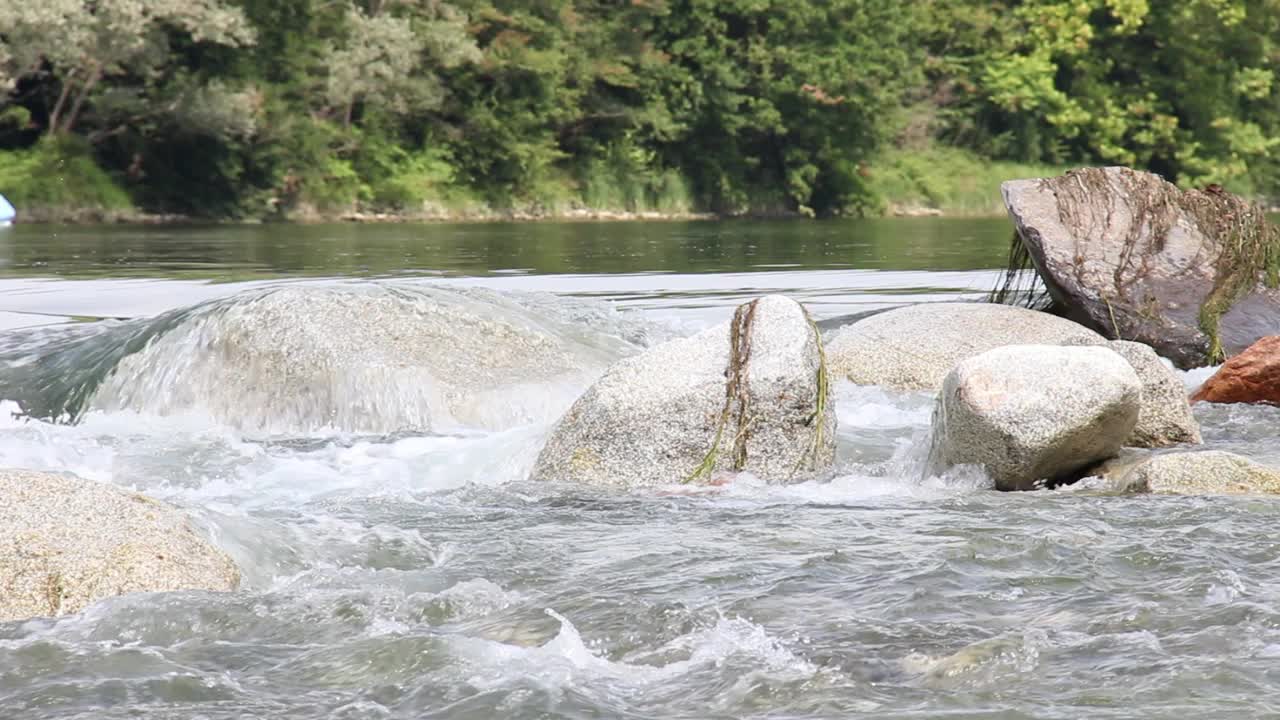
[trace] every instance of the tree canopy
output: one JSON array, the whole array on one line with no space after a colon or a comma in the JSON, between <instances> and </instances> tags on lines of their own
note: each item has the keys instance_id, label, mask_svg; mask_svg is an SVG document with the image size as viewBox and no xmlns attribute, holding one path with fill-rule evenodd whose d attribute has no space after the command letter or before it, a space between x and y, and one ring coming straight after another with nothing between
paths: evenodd
<instances>
[{"instance_id":1,"label":"tree canopy","mask_svg":"<svg viewBox=\"0 0 1280 720\"><path fill-rule=\"evenodd\" d=\"M1124 164L1154 170L1182 183L1216 183L1259 196L1275 196L1280 185L1279 0L927 0L350 0L0 0L0 151L86 154L145 209L219 217L259 217L352 209L411 212L438 205L549 209L577 204L602 208L827 214L876 212L880 204L868 171L884 148L934 144L965 148L992 160L1060 164Z\"/></svg>"}]
</instances>

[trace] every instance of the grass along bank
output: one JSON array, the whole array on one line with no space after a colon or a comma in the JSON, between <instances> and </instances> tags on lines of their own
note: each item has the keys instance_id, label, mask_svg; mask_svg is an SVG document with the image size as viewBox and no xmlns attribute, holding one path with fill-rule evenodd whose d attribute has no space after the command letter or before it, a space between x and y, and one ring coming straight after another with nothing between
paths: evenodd
<instances>
[{"instance_id":1,"label":"grass along bank","mask_svg":"<svg viewBox=\"0 0 1280 720\"><path fill-rule=\"evenodd\" d=\"M69 137L64 139L46 138L28 149L0 152L0 190L18 210L19 220L93 222L143 219L131 200L129 193L95 162L86 143L77 138Z\"/></svg>"},{"instance_id":2,"label":"grass along bank","mask_svg":"<svg viewBox=\"0 0 1280 720\"><path fill-rule=\"evenodd\" d=\"M1003 216L1005 211L999 189L1002 182L1012 179L1056 176L1066 172L1070 167L989 160L967 150L937 145L916 149L889 149L868 164L869 183L881 202L886 215Z\"/></svg>"}]
</instances>

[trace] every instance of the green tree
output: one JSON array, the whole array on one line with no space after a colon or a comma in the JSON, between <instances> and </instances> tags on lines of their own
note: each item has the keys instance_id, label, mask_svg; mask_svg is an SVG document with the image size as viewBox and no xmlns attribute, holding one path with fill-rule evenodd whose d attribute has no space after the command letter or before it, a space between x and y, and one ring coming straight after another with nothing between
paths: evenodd
<instances>
[{"instance_id":1,"label":"green tree","mask_svg":"<svg viewBox=\"0 0 1280 720\"><path fill-rule=\"evenodd\" d=\"M916 6L889 0L834 0L822 3L773 0L680 0L669 3L669 13L655 29L655 45L677 69L662 88L672 113L681 120L681 131L663 145L667 157L682 164L713 208L728 212L750 209L762 195L766 202L804 211L836 212L856 207L863 195L858 167L882 141L906 89L912 85L916 65L908 36Z\"/></svg>"},{"instance_id":2,"label":"green tree","mask_svg":"<svg viewBox=\"0 0 1280 720\"><path fill-rule=\"evenodd\" d=\"M187 34L194 42L237 46L252 43L254 33L238 9L213 0L46 0L35 4L6 0L0 4L0 59L4 64L0 77L8 78L8 84L31 77L46 80L57 95L47 113L46 129L50 133L70 133L75 129L92 97L110 93L115 97L107 106L137 108L123 97L145 91L140 87L172 60L169 38L174 30ZM178 113L207 120L216 116L209 112L213 103L241 101L221 85L189 86L189 96L173 98L155 111Z\"/></svg>"},{"instance_id":3,"label":"green tree","mask_svg":"<svg viewBox=\"0 0 1280 720\"><path fill-rule=\"evenodd\" d=\"M1275 0L1188 0L1178 3L1153 3L1146 0L1033 0L1026 2L970 0L943 0L933 4L929 38L935 87L961 88L950 126L941 134L978 144L985 152L1023 160L1103 162L1149 168L1186 183L1225 182L1250 190L1264 181L1278 145L1275 85L1277 66L1276 39L1280 37L1280 3Z\"/></svg>"}]
</instances>

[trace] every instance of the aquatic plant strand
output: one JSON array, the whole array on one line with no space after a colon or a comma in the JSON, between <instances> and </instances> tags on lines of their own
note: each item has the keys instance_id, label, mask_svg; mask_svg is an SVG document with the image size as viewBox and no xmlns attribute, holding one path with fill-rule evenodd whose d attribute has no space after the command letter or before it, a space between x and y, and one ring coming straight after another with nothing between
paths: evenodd
<instances>
[{"instance_id":1,"label":"aquatic plant strand","mask_svg":"<svg viewBox=\"0 0 1280 720\"><path fill-rule=\"evenodd\" d=\"M708 478L715 469L725 428L736 407L737 431L734 436L732 470L739 471L745 467L747 460L748 429L751 419L748 415L750 403L747 381L747 373L751 352L750 338L758 299L737 308L730 326L730 345L729 362L726 371L725 398L711 446L701 462L685 480L685 484L691 484Z\"/></svg>"},{"instance_id":2,"label":"aquatic plant strand","mask_svg":"<svg viewBox=\"0 0 1280 720\"><path fill-rule=\"evenodd\" d=\"M816 375L816 394L814 411L809 417L806 422L814 427L811 445L798 459L791 472L794 478L807 458L810 470L816 469L817 455L823 445L825 426L823 419L826 412L829 389L829 378L824 347L820 330L806 308L803 311L813 333L818 353L819 363Z\"/></svg>"}]
</instances>

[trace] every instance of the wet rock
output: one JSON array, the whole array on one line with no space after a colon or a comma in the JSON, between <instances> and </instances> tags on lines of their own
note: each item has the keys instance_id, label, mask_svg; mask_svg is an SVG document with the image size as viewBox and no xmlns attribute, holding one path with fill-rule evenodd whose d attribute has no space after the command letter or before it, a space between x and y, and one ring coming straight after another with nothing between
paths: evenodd
<instances>
[{"instance_id":1,"label":"wet rock","mask_svg":"<svg viewBox=\"0 0 1280 720\"><path fill-rule=\"evenodd\" d=\"M1137 425L1124 445L1141 448L1156 448L1182 444L1199 444L1202 440L1199 425L1193 416L1184 385L1179 376L1148 346L1130 341L1109 341L1105 346L1123 356L1136 372L1142 384L1142 401Z\"/></svg>"},{"instance_id":2,"label":"wet rock","mask_svg":"<svg viewBox=\"0 0 1280 720\"><path fill-rule=\"evenodd\" d=\"M823 365L820 337L801 304L781 296L766 296L738 308L732 321L687 338L671 341L613 365L570 409L556 425L533 470L534 479L631 488L685 483L707 484L726 472L746 471L769 482L804 481L828 471L834 458L835 416Z\"/></svg>"},{"instance_id":3,"label":"wet rock","mask_svg":"<svg viewBox=\"0 0 1280 720\"><path fill-rule=\"evenodd\" d=\"M1034 345L997 348L960 362L947 376L934 409L932 439L928 468L934 474L956 465L982 466L1001 490L1027 490L1075 477L1079 471L1117 454L1137 424L1141 400L1141 382L1131 365L1114 351L1101 347L1065 347Z\"/></svg>"},{"instance_id":4,"label":"wet rock","mask_svg":"<svg viewBox=\"0 0 1280 720\"><path fill-rule=\"evenodd\" d=\"M498 429L554 420L609 363L638 349L622 340L606 341L607 333L593 336L572 317L561 323L551 309L519 304L500 294L380 285L294 286L245 293L195 310L138 352L124 358L97 391L90 404L95 409L140 411L163 416L195 412L244 431L255 433L293 433L332 429L351 432L448 431L460 426Z\"/></svg>"},{"instance_id":5,"label":"wet rock","mask_svg":"<svg viewBox=\"0 0 1280 720\"><path fill-rule=\"evenodd\" d=\"M1147 492L1144 486L1134 484L1137 479L1131 472L1156 455L1151 449L1124 448L1115 456L1080 472L1080 482L1086 484L1089 489L1109 493L1122 494Z\"/></svg>"},{"instance_id":6,"label":"wet rock","mask_svg":"<svg viewBox=\"0 0 1280 720\"><path fill-rule=\"evenodd\" d=\"M1264 403L1280 405L1280 336L1269 336L1260 339L1240 354L1230 359L1196 390L1192 397L1192 402L1207 402L1227 404L1242 403Z\"/></svg>"},{"instance_id":7,"label":"wet rock","mask_svg":"<svg viewBox=\"0 0 1280 720\"><path fill-rule=\"evenodd\" d=\"M960 361L998 347L1013 345L1051 345L1104 343L1105 338L1083 326L1048 314L1011 306L985 303L925 303L884 312L836 330L828 338L826 346L827 360L833 376L864 385L880 385L902 390L938 390L946 376Z\"/></svg>"},{"instance_id":8,"label":"wet rock","mask_svg":"<svg viewBox=\"0 0 1280 720\"><path fill-rule=\"evenodd\" d=\"M1028 260L1044 281L1052 300L1069 318L1112 338L1125 338L1149 345L1183 369L1202 366L1238 353L1263 336L1280 333L1280 293L1266 282L1280 256L1280 234L1266 222L1264 211L1220 190L1182 191L1154 174L1115 167L1080 169L1056 178L1005 182L1001 191Z\"/></svg>"},{"instance_id":9,"label":"wet rock","mask_svg":"<svg viewBox=\"0 0 1280 720\"><path fill-rule=\"evenodd\" d=\"M0 621L75 613L98 600L127 593L190 590L232 591L239 585L239 571L227 556L196 534L183 514L172 506L111 485L58 474L21 470L0 470Z\"/></svg>"},{"instance_id":10,"label":"wet rock","mask_svg":"<svg viewBox=\"0 0 1280 720\"><path fill-rule=\"evenodd\" d=\"M1130 492L1143 492L1192 495L1233 494L1280 494L1280 470L1261 465L1243 456L1221 451L1197 451L1153 454L1145 458L1134 456L1104 464L1090 473L1105 479L1110 486Z\"/></svg>"}]
</instances>

